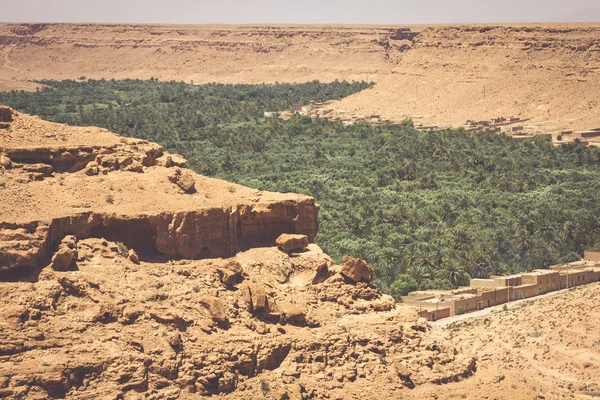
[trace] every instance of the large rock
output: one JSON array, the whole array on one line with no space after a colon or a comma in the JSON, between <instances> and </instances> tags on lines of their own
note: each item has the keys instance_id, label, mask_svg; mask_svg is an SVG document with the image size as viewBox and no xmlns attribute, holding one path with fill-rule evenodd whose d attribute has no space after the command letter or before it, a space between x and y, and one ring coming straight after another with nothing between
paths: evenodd
<instances>
[{"instance_id":1,"label":"large rock","mask_svg":"<svg viewBox=\"0 0 600 400\"><path fill-rule=\"evenodd\" d=\"M246 286L244 294L245 299L249 306L249 311L253 312L255 313L267 309L267 296L264 287L260 284L255 283L251 283Z\"/></svg>"},{"instance_id":2,"label":"large rock","mask_svg":"<svg viewBox=\"0 0 600 400\"><path fill-rule=\"evenodd\" d=\"M342 265L341 274L347 278L357 283L360 282L365 282L369 283L373 280L374 274L373 270L363 259L357 258L348 257L344 257Z\"/></svg>"},{"instance_id":3,"label":"large rock","mask_svg":"<svg viewBox=\"0 0 600 400\"><path fill-rule=\"evenodd\" d=\"M0 154L0 167L2 167L5 169L9 169L12 167L12 163L11 159L7 156L3 154Z\"/></svg>"},{"instance_id":4,"label":"large rock","mask_svg":"<svg viewBox=\"0 0 600 400\"><path fill-rule=\"evenodd\" d=\"M219 276L222 283L227 286L232 286L239 283L243 280L242 273L242 268L240 264L236 261L228 261L224 266L217 269Z\"/></svg>"},{"instance_id":5,"label":"large rock","mask_svg":"<svg viewBox=\"0 0 600 400\"><path fill-rule=\"evenodd\" d=\"M36 163L32 164L27 164L23 165L23 170L27 172L38 173L42 174L45 176L50 176L50 175L53 171L53 167L50 165L42 163Z\"/></svg>"},{"instance_id":6,"label":"large rock","mask_svg":"<svg viewBox=\"0 0 600 400\"><path fill-rule=\"evenodd\" d=\"M227 325L227 312L225 304L222 300L216 297L212 296L204 296L199 299L199 301L207 310L213 320L220 325Z\"/></svg>"},{"instance_id":7,"label":"large rock","mask_svg":"<svg viewBox=\"0 0 600 400\"><path fill-rule=\"evenodd\" d=\"M66 236L61 242L58 249L54 255L51 264L53 269L57 271L65 271L72 270L78 257L77 246L77 241L75 236Z\"/></svg>"},{"instance_id":8,"label":"large rock","mask_svg":"<svg viewBox=\"0 0 600 400\"><path fill-rule=\"evenodd\" d=\"M84 169L84 173L89 176L94 176L99 174L99 168L98 164L94 161L92 161L88 163Z\"/></svg>"},{"instance_id":9,"label":"large rock","mask_svg":"<svg viewBox=\"0 0 600 400\"><path fill-rule=\"evenodd\" d=\"M192 172L187 170L183 172L179 169L175 169L175 171L169 176L169 180L174 183L178 185L185 193L191 194L195 192L195 180L194 176Z\"/></svg>"},{"instance_id":10,"label":"large rock","mask_svg":"<svg viewBox=\"0 0 600 400\"><path fill-rule=\"evenodd\" d=\"M175 167L185 167L187 163L187 162L182 156L175 154L165 154L157 159L157 164L164 167L168 168Z\"/></svg>"},{"instance_id":11,"label":"large rock","mask_svg":"<svg viewBox=\"0 0 600 400\"><path fill-rule=\"evenodd\" d=\"M276 239L276 243L278 247L285 251L301 250L307 247L309 243L308 236L304 235L292 234L282 234Z\"/></svg>"},{"instance_id":12,"label":"large rock","mask_svg":"<svg viewBox=\"0 0 600 400\"><path fill-rule=\"evenodd\" d=\"M304 325L306 322L306 308L296 303L293 303L289 301L284 301L277 303L280 309L287 322L288 322L294 325Z\"/></svg>"}]
</instances>

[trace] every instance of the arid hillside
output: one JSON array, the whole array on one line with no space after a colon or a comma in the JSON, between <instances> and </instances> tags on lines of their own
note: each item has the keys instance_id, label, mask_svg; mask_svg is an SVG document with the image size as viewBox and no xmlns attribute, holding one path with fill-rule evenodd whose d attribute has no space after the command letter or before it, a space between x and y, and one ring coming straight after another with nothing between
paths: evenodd
<instances>
[{"instance_id":1,"label":"arid hillside","mask_svg":"<svg viewBox=\"0 0 600 400\"><path fill-rule=\"evenodd\" d=\"M501 309L486 316L466 320L444 327L436 327L432 333L433 337L450 341L459 349L477 357L477 371L472 378L446 387L439 398L452 399L468 398L479 399L562 399L566 398L589 399L600 397L600 328L600 310L598 299L600 292L600 284L594 283L558 293L549 297L527 301L516 307L505 311ZM423 387L413 393L424 398L434 392Z\"/></svg>"},{"instance_id":2,"label":"arid hillside","mask_svg":"<svg viewBox=\"0 0 600 400\"><path fill-rule=\"evenodd\" d=\"M29 80L95 78L117 79L154 77L164 80L182 80L187 82L258 83L348 80L378 81L375 87L332 106L346 115L378 115L395 121L409 116L422 125L462 125L468 120L488 120L495 117L519 116L530 119L531 133L575 129L590 129L600 126L597 96L600 86L600 26L592 24L411 27L420 35L402 34L400 26L216 26L61 24L0 24L0 90L33 89L37 86Z\"/></svg>"},{"instance_id":3,"label":"arid hillside","mask_svg":"<svg viewBox=\"0 0 600 400\"><path fill-rule=\"evenodd\" d=\"M330 81L337 79L376 81L392 69L399 53L409 47L411 42L397 37L398 27L312 26L206 26L59 24L0 24L0 90L28 88L27 79L76 79L80 77L115 79L134 78L147 79L154 77L163 80L180 80L197 83L218 82L225 83L304 82L313 80Z\"/></svg>"},{"instance_id":4,"label":"arid hillside","mask_svg":"<svg viewBox=\"0 0 600 400\"><path fill-rule=\"evenodd\" d=\"M600 361L598 284L588 285L445 327L433 326L416 315L418 310L397 304L372 284L373 271L362 259L346 258L338 266L312 242L317 231L318 206L311 197L259 191L191 173L180 156L165 153L158 144L119 136L100 128L75 128L46 122L0 106L0 298L0 396L4 398L55 398L190 399L215 395L238 399L488 398L492 399L587 398L600 394Z\"/></svg>"},{"instance_id":5,"label":"arid hillside","mask_svg":"<svg viewBox=\"0 0 600 400\"><path fill-rule=\"evenodd\" d=\"M532 119L526 124L542 126L546 130L600 128L600 106L597 96L600 90L600 26L565 25L561 26L537 26L451 26L426 28L416 39L412 49L401 56L392 74L379 81L375 87L350 97L331 107L335 109L343 109L346 113L364 115L377 114L397 120L412 116L416 123L426 125L462 125L468 120L487 120L497 117L518 116Z\"/></svg>"},{"instance_id":6,"label":"arid hillside","mask_svg":"<svg viewBox=\"0 0 600 400\"><path fill-rule=\"evenodd\" d=\"M363 260L347 258L338 266L312 242L317 231L318 206L311 197L258 191L186 171L182 157L164 153L160 146L142 140L126 139L98 128L73 128L45 122L0 106L0 295L4 301L0 307L0 397L13 399L76 398L124 398L184 399L220 394L242 399L360 398L366 393L403 393L416 386L465 379L476 369L475 358L460 353L448 342L432 342L427 339L430 328L413 310L397 308L394 300L372 286L373 270Z\"/></svg>"}]
</instances>

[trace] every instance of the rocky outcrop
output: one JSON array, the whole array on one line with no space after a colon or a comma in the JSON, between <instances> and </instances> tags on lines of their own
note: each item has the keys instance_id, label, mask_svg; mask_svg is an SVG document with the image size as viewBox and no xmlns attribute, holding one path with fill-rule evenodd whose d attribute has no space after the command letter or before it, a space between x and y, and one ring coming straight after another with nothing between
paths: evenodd
<instances>
[{"instance_id":1,"label":"rocky outcrop","mask_svg":"<svg viewBox=\"0 0 600 400\"><path fill-rule=\"evenodd\" d=\"M196 398L201 396L224 395L244 399L276 394L282 398L310 393L312 398L325 398L333 393L353 397L361 393L369 397L375 393L398 398L406 389L429 384L439 385L466 378L475 371L475 361L457 351L448 340L431 340L427 323L418 322L416 313L401 309L383 311L364 309L359 299L346 307L334 302L320 299L320 293L337 288L340 292L357 290L354 285L338 281L315 283L304 279L304 273L317 264L330 264L329 258L311 244L307 252L290 256L274 247L247 250L229 259L183 260L169 263L149 262L133 263L117 243L99 239L85 239L78 242L77 270L62 271L46 268L37 282L25 284L0 284L0 293L5 301L0 304L0 378L2 394L11 398L59 397L76 398L83 391L86 397L98 397L104 392L116 397L153 394L158 398ZM289 283L280 284L269 271L294 260ZM220 280L222 269L235 270L239 268L246 280L228 285Z\"/></svg>"},{"instance_id":2,"label":"rocky outcrop","mask_svg":"<svg viewBox=\"0 0 600 400\"><path fill-rule=\"evenodd\" d=\"M350 257L344 257L342 265L341 274L356 283L361 282L366 282L368 283L372 281L374 277L374 271L364 260Z\"/></svg>"},{"instance_id":3,"label":"rocky outcrop","mask_svg":"<svg viewBox=\"0 0 600 400\"><path fill-rule=\"evenodd\" d=\"M66 235L74 235L78 238L101 237L124 243L144 255L150 256L163 255L174 258L195 259L213 257L228 257L243 249L274 243L276 238L284 231L300 232L313 240L316 235L318 207L311 198L301 201L294 201L262 203L201 210L150 215L116 215L90 212L57 219L50 222L39 221L23 224L0 223L0 280L25 275L37 271L48 263L58 245Z\"/></svg>"},{"instance_id":4,"label":"rocky outcrop","mask_svg":"<svg viewBox=\"0 0 600 400\"><path fill-rule=\"evenodd\" d=\"M446 340L430 341L428 324L419 322L415 311L397 308L394 300L371 285L372 271L362 260L346 259L340 267L312 242L317 234L319 208L312 197L262 192L181 170L182 160L165 157L159 145L120 138L104 131L76 131L16 115L11 127L11 146L13 165L2 173L0 217L0 398L131 398L178 399L228 395L232 398L335 398L383 396L398 397L404 389L465 379L477 366ZM79 143L66 151L70 139Z\"/></svg>"},{"instance_id":5,"label":"rocky outcrop","mask_svg":"<svg viewBox=\"0 0 600 400\"><path fill-rule=\"evenodd\" d=\"M16 163L27 165L47 165L57 172L75 172L94 165L104 173L117 170L125 170L135 163L145 166L155 165L157 158L163 155L163 148L157 144L141 141L132 141L132 144L117 144L105 146L98 145L92 146L56 146L30 148L24 147L12 147L4 149L5 154Z\"/></svg>"},{"instance_id":6,"label":"rocky outcrop","mask_svg":"<svg viewBox=\"0 0 600 400\"><path fill-rule=\"evenodd\" d=\"M163 257L175 259L196 259L212 257L230 257L239 251L258 246L272 245L281 233L303 234L311 241L316 237L318 206L311 197L293 195L263 194L244 187L230 192L231 184L202 177L176 166L186 164L180 156L165 154L161 146L141 140L121 138L105 130L79 132L63 125L47 123L13 112L15 116L11 137L14 143L0 148L3 166L11 171L3 180L3 201L0 210L0 280L35 279L39 271L50 263L56 254L56 269L69 268L66 258L69 253L61 243L66 236L73 235L78 239L103 238L122 243L142 258ZM132 172L143 173L155 192L150 195L138 177L130 178L136 187L129 185L120 186L121 176ZM77 212L81 202L98 200L98 191L106 191L102 207ZM22 193L31 199L56 205L46 209L22 207ZM137 196L154 198L158 189L164 197L160 203L145 207ZM240 279L240 272L223 269L223 280L232 284ZM81 144L67 144L59 138L71 139ZM202 191L195 188L197 180L203 181ZM171 202L177 206L170 209L161 202ZM172 190L169 180L176 184L177 190ZM31 186L30 182L39 182L39 186ZM130 194L135 187L139 194ZM24 216L11 219L12 214ZM39 144L27 145L28 140ZM107 205L115 208L103 210Z\"/></svg>"},{"instance_id":7,"label":"rocky outcrop","mask_svg":"<svg viewBox=\"0 0 600 400\"><path fill-rule=\"evenodd\" d=\"M52 258L51 265L54 270L59 271L67 271L73 268L74 264L78 257L77 246L77 241L75 237L71 235L64 238L61 242L58 249L54 254Z\"/></svg>"}]
</instances>

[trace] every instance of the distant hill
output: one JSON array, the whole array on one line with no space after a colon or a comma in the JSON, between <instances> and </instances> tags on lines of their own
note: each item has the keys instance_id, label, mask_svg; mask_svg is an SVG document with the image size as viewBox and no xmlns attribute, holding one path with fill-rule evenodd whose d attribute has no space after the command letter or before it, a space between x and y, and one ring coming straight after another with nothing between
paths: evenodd
<instances>
[{"instance_id":1,"label":"distant hill","mask_svg":"<svg viewBox=\"0 0 600 400\"><path fill-rule=\"evenodd\" d=\"M419 35L411 49L405 53L392 73L380 81L372 88L349 97L336 104L335 108L344 110L349 114L365 115L378 114L397 121L410 116L417 124L432 125L460 125L469 120L485 120L501 116L518 116L532 119L528 124L539 128L542 132L566 129L588 129L600 127L600 105L597 95L600 91L600 25L555 24L443 26L427 28Z\"/></svg>"}]
</instances>

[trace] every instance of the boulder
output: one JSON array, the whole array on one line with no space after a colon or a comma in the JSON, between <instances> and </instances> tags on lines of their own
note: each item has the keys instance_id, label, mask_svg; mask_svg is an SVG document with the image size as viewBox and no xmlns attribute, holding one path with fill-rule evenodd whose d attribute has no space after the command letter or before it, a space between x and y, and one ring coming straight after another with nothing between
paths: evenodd
<instances>
[{"instance_id":1,"label":"boulder","mask_svg":"<svg viewBox=\"0 0 600 400\"><path fill-rule=\"evenodd\" d=\"M195 192L195 179L191 171L187 171L183 172L178 168L173 171L173 173L168 176L168 179L172 182L176 184L186 193L190 194Z\"/></svg>"},{"instance_id":2,"label":"boulder","mask_svg":"<svg viewBox=\"0 0 600 400\"><path fill-rule=\"evenodd\" d=\"M177 182L177 185L186 193L194 193L195 191L195 180L193 174L189 171L185 171L180 177Z\"/></svg>"},{"instance_id":3,"label":"boulder","mask_svg":"<svg viewBox=\"0 0 600 400\"><path fill-rule=\"evenodd\" d=\"M97 163L92 161L87 164L84 170L84 173L89 176L94 176L99 174L99 167Z\"/></svg>"},{"instance_id":4,"label":"boulder","mask_svg":"<svg viewBox=\"0 0 600 400\"><path fill-rule=\"evenodd\" d=\"M341 274L345 277L357 283L360 282L365 282L369 283L373 280L374 274L373 270L363 259L357 258L348 257L344 257L342 265Z\"/></svg>"},{"instance_id":5,"label":"boulder","mask_svg":"<svg viewBox=\"0 0 600 400\"><path fill-rule=\"evenodd\" d=\"M249 311L256 312L264 310L267 306L267 297L266 292L263 286L259 284L253 283L249 283L244 290L244 296L246 301L249 305Z\"/></svg>"},{"instance_id":6,"label":"boulder","mask_svg":"<svg viewBox=\"0 0 600 400\"><path fill-rule=\"evenodd\" d=\"M211 317L217 324L222 325L227 324L227 313L225 303L220 299L216 297L212 296L204 296L199 299L199 303L203 305L207 310Z\"/></svg>"},{"instance_id":7,"label":"boulder","mask_svg":"<svg viewBox=\"0 0 600 400\"><path fill-rule=\"evenodd\" d=\"M224 266L217 269L218 274L221 281L224 285L228 286L232 286L239 283L243 280L242 273L242 268L240 264L236 261L231 261L227 262Z\"/></svg>"},{"instance_id":8,"label":"boulder","mask_svg":"<svg viewBox=\"0 0 600 400\"><path fill-rule=\"evenodd\" d=\"M128 252L128 256L129 260L135 264L139 264L140 262L139 258L135 250L131 249Z\"/></svg>"},{"instance_id":9,"label":"boulder","mask_svg":"<svg viewBox=\"0 0 600 400\"><path fill-rule=\"evenodd\" d=\"M77 241L75 236L66 236L61 242L58 249L53 256L51 264L53 269L57 271L65 271L72 270L78 257L77 246Z\"/></svg>"},{"instance_id":10,"label":"boulder","mask_svg":"<svg viewBox=\"0 0 600 400\"><path fill-rule=\"evenodd\" d=\"M124 168L124 170L130 172L143 173L143 168L142 164L138 161L134 160L128 165Z\"/></svg>"},{"instance_id":11,"label":"boulder","mask_svg":"<svg viewBox=\"0 0 600 400\"><path fill-rule=\"evenodd\" d=\"M12 162L9 157L4 154L0 154L0 167L3 167L4 169L8 169L12 168Z\"/></svg>"},{"instance_id":12,"label":"boulder","mask_svg":"<svg viewBox=\"0 0 600 400\"><path fill-rule=\"evenodd\" d=\"M276 239L276 243L278 247L285 251L289 252L289 251L305 249L309 245L308 235L288 234L282 234Z\"/></svg>"},{"instance_id":13,"label":"boulder","mask_svg":"<svg viewBox=\"0 0 600 400\"><path fill-rule=\"evenodd\" d=\"M187 163L187 162L184 158L179 155L175 154L165 154L157 159L157 164L164 167L168 168L175 167L185 167Z\"/></svg>"},{"instance_id":14,"label":"boulder","mask_svg":"<svg viewBox=\"0 0 600 400\"><path fill-rule=\"evenodd\" d=\"M278 303L280 309L287 322L293 325L304 325L306 322L306 312L305 308L297 304L288 301L284 301Z\"/></svg>"}]
</instances>

